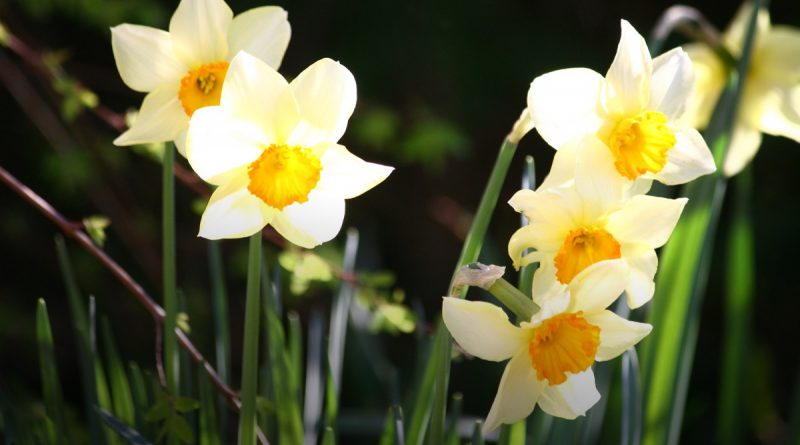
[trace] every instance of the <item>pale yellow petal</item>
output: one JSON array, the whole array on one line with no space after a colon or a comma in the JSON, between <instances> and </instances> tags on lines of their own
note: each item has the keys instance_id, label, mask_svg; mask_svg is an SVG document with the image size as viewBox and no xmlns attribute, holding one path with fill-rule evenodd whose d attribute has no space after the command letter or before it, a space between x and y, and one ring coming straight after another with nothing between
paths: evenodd
<instances>
[{"instance_id":1,"label":"pale yellow petal","mask_svg":"<svg viewBox=\"0 0 800 445\"><path fill-rule=\"evenodd\" d=\"M694 88L686 105L686 109L680 120L684 124L690 127L701 129L706 127L725 84L726 78L725 67L714 52L704 44L695 43L682 46L691 60L695 78Z\"/></svg>"},{"instance_id":2,"label":"pale yellow petal","mask_svg":"<svg viewBox=\"0 0 800 445\"><path fill-rule=\"evenodd\" d=\"M274 216L276 211L268 207L258 198L250 193L247 189L248 180L246 170L240 169L239 174L228 183L216 189L211 198L202 216L198 236L210 239L237 238L247 237L261 230Z\"/></svg>"},{"instance_id":3,"label":"pale yellow petal","mask_svg":"<svg viewBox=\"0 0 800 445\"><path fill-rule=\"evenodd\" d=\"M124 133L114 140L114 144L121 146L157 142L164 142L171 141L179 135L188 125L189 118L185 113L178 98L177 93L179 82L163 85L148 94L144 99L136 119L131 127Z\"/></svg>"},{"instance_id":4,"label":"pale yellow petal","mask_svg":"<svg viewBox=\"0 0 800 445\"><path fill-rule=\"evenodd\" d=\"M586 134L594 134L601 125L599 114L599 101L603 83L603 79L600 74L586 68L574 68L554 71L535 78L531 84L527 98L527 105L535 127L544 140L554 148L559 149L565 144L573 139L580 138Z\"/></svg>"},{"instance_id":5,"label":"pale yellow petal","mask_svg":"<svg viewBox=\"0 0 800 445\"><path fill-rule=\"evenodd\" d=\"M306 248L312 248L334 238L339 232L342 226L345 210L344 199L340 197L327 192L315 189L310 192L307 201L303 203L294 203L284 208L274 219L271 223L276 230L286 239L296 245Z\"/></svg>"},{"instance_id":6,"label":"pale yellow petal","mask_svg":"<svg viewBox=\"0 0 800 445\"><path fill-rule=\"evenodd\" d=\"M620 205L626 189L630 188L631 181L621 175L614 165L615 160L613 155L607 146L593 135L582 139L576 162L575 169L575 187L584 203L584 217L588 219L601 218L608 210Z\"/></svg>"},{"instance_id":7,"label":"pale yellow petal","mask_svg":"<svg viewBox=\"0 0 800 445\"><path fill-rule=\"evenodd\" d=\"M692 63L687 54L680 48L675 48L653 59L653 72L650 84L650 100L649 109L661 112L671 120L681 117L684 113L688 101L694 88L695 78Z\"/></svg>"},{"instance_id":8,"label":"pale yellow petal","mask_svg":"<svg viewBox=\"0 0 800 445\"><path fill-rule=\"evenodd\" d=\"M598 361L606 361L617 357L640 341L651 332L652 326L648 324L630 321L623 318L608 310L586 315L585 318L587 322L600 328L600 341L595 359Z\"/></svg>"},{"instance_id":9,"label":"pale yellow petal","mask_svg":"<svg viewBox=\"0 0 800 445\"><path fill-rule=\"evenodd\" d=\"M570 307L571 312L582 311L586 313L591 313L603 310L609 306L621 295L628 283L629 267L625 259L616 259L612 260L606 260L595 263L583 270L571 280L568 286L572 300Z\"/></svg>"},{"instance_id":10,"label":"pale yellow petal","mask_svg":"<svg viewBox=\"0 0 800 445\"><path fill-rule=\"evenodd\" d=\"M111 28L112 40L112 48L116 64L121 77L127 86L136 91L143 92L149 92L166 83L178 83L188 68L174 56L172 49L172 42L169 34L165 31L139 25L123 24Z\"/></svg>"},{"instance_id":11,"label":"pale yellow petal","mask_svg":"<svg viewBox=\"0 0 800 445\"><path fill-rule=\"evenodd\" d=\"M667 185L675 185L689 182L701 176L712 173L716 170L713 157L705 141L696 129L688 128L674 129L676 144L668 151L666 165L657 173L649 173L644 176L653 178Z\"/></svg>"},{"instance_id":12,"label":"pale yellow petal","mask_svg":"<svg viewBox=\"0 0 800 445\"><path fill-rule=\"evenodd\" d=\"M484 425L484 432L491 432L501 425L516 422L526 417L532 412L542 390L545 384L537 380L527 350L523 349L512 358L506 366L498 388L498 391Z\"/></svg>"},{"instance_id":13,"label":"pale yellow petal","mask_svg":"<svg viewBox=\"0 0 800 445\"><path fill-rule=\"evenodd\" d=\"M476 301L470 301L454 297L443 297L442 316L445 324L456 342L469 354L485 360L496 361L506 360L522 349L527 350L528 334L523 330L511 324L506 314L500 307L486 302Z\"/></svg>"},{"instance_id":14,"label":"pale yellow petal","mask_svg":"<svg viewBox=\"0 0 800 445\"><path fill-rule=\"evenodd\" d=\"M606 75L604 95L605 106L611 116L627 116L635 114L643 110L650 101L650 80L653 69L653 63L645 41L641 35L625 20L621 20L621 36L616 55Z\"/></svg>"},{"instance_id":15,"label":"pale yellow petal","mask_svg":"<svg viewBox=\"0 0 800 445\"><path fill-rule=\"evenodd\" d=\"M342 65L330 59L322 59L310 66L291 82L289 87L299 107L300 120L287 141L291 145L298 145L306 147L312 147L322 143L335 143L340 139L346 129L347 123L355 107L357 94L355 79L348 69Z\"/></svg>"},{"instance_id":16,"label":"pale yellow petal","mask_svg":"<svg viewBox=\"0 0 800 445\"><path fill-rule=\"evenodd\" d=\"M744 38L749 25L754 6L752 1L744 0L729 26L722 36L723 44L737 57L741 52ZM764 7L758 13L755 37L757 42L753 47L758 47L758 40L769 31L771 26L769 13Z\"/></svg>"},{"instance_id":17,"label":"pale yellow petal","mask_svg":"<svg viewBox=\"0 0 800 445\"><path fill-rule=\"evenodd\" d=\"M227 35L233 16L232 11L223 0L181 0L170 21L169 30L173 40L174 52L178 58L191 68L196 68L202 64L220 61L229 59Z\"/></svg>"},{"instance_id":18,"label":"pale yellow petal","mask_svg":"<svg viewBox=\"0 0 800 445\"><path fill-rule=\"evenodd\" d=\"M209 106L197 110L191 119L186 142L186 156L193 170L205 181L217 185L221 185L229 181L228 176L232 171L246 166L256 160L262 153L264 149L264 135L257 127L245 121L238 120L232 117L225 108L218 106Z\"/></svg>"},{"instance_id":19,"label":"pale yellow petal","mask_svg":"<svg viewBox=\"0 0 800 445\"><path fill-rule=\"evenodd\" d=\"M260 59L273 68L278 70L290 39L291 31L286 12L283 8L276 6L264 6L251 9L234 17L231 23L228 33L228 43L230 55L234 55L243 50Z\"/></svg>"},{"instance_id":20,"label":"pale yellow petal","mask_svg":"<svg viewBox=\"0 0 800 445\"><path fill-rule=\"evenodd\" d=\"M297 106L288 90L288 83L277 71L259 59L243 51L237 54L231 62L225 78L220 103L233 118L248 122L261 128L266 136L266 143L283 143L287 135L296 124L299 114Z\"/></svg>"},{"instance_id":21,"label":"pale yellow petal","mask_svg":"<svg viewBox=\"0 0 800 445\"><path fill-rule=\"evenodd\" d=\"M573 185L576 174L575 169L580 147L578 143L567 143L559 148L554 155L550 170L542 183L539 185L538 190L543 191L557 187L568 187Z\"/></svg>"},{"instance_id":22,"label":"pale yellow petal","mask_svg":"<svg viewBox=\"0 0 800 445\"><path fill-rule=\"evenodd\" d=\"M538 402L542 410L553 416L568 419L574 419L581 415L585 415L586 411L594 405L600 399L600 395L595 385L594 373L591 368L577 374L570 374L566 382L559 385L551 385L545 386L540 395Z\"/></svg>"},{"instance_id":23,"label":"pale yellow petal","mask_svg":"<svg viewBox=\"0 0 800 445\"><path fill-rule=\"evenodd\" d=\"M738 121L734 127L724 163L723 172L728 177L736 175L749 164L754 157L760 147L762 140L761 132L757 129L742 121Z\"/></svg>"},{"instance_id":24,"label":"pale yellow petal","mask_svg":"<svg viewBox=\"0 0 800 445\"><path fill-rule=\"evenodd\" d=\"M643 243L655 248L660 247L666 242L674 229L686 203L686 198L671 199L645 195L639 195L631 198L623 207L609 215L606 228L619 243Z\"/></svg>"},{"instance_id":25,"label":"pale yellow petal","mask_svg":"<svg viewBox=\"0 0 800 445\"><path fill-rule=\"evenodd\" d=\"M321 163L323 168L317 188L337 194L346 199L354 198L374 187L387 178L395 168L378 164L367 162L354 155L341 145L331 145L324 153L321 158Z\"/></svg>"}]
</instances>

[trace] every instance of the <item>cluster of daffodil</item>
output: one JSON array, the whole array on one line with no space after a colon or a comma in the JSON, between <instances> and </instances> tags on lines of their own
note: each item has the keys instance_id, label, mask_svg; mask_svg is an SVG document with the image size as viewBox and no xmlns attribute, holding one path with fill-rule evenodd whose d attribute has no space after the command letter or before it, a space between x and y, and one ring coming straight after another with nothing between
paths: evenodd
<instances>
[{"instance_id":1,"label":"cluster of daffodil","mask_svg":"<svg viewBox=\"0 0 800 445\"><path fill-rule=\"evenodd\" d=\"M531 84L521 127L535 127L546 142L557 150L549 175L536 191L522 189L511 198L510 205L530 222L511 236L508 249L515 268L539 262L533 281L532 299L539 310L515 326L499 306L446 296L443 305L443 320L459 345L470 354L486 360L502 361L510 358L500 382L498 391L485 423L485 432L505 423L513 423L529 415L537 404L550 415L571 419L583 414L600 399L591 368L594 362L615 358L646 336L653 327L618 316L607 308L624 293L630 308L640 307L653 297L658 259L654 250L666 243L687 201L646 195L654 179L668 185L682 184L716 170L713 158L702 136L683 119L696 81L691 61L684 49L676 48L652 59L642 36L625 20L616 56L605 76L585 68L564 69L539 76Z\"/></svg>"},{"instance_id":2,"label":"cluster of daffodil","mask_svg":"<svg viewBox=\"0 0 800 445\"><path fill-rule=\"evenodd\" d=\"M182 0L170 21L168 32L144 26L125 24L112 28L112 47L121 79L133 90L147 93L132 127L114 141L119 146L171 140L200 177L216 187L201 220L199 235L209 239L250 237L270 224L289 241L303 247L312 247L332 239L340 231L344 216L344 200L360 195L385 179L393 168L366 162L338 144L356 104L356 82L348 69L331 59L318 60L288 83L277 71L291 35L286 11L273 5L255 8L235 16L224 0Z\"/></svg>"}]
</instances>

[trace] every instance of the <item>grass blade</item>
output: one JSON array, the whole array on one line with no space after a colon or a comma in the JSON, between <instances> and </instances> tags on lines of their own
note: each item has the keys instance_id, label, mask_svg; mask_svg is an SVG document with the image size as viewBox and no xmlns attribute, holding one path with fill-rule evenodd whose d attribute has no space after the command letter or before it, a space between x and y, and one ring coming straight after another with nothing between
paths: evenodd
<instances>
[{"instance_id":1,"label":"grass blade","mask_svg":"<svg viewBox=\"0 0 800 445\"><path fill-rule=\"evenodd\" d=\"M727 242L725 301L725 332L723 336L722 372L719 403L720 408L717 429L717 437L718 443L734 444L741 443L743 438L743 414L746 361L750 335L750 315L753 309L754 298L755 248L750 203L752 199L752 168L748 167L734 178L734 206L731 219L731 226Z\"/></svg>"},{"instance_id":2,"label":"grass blade","mask_svg":"<svg viewBox=\"0 0 800 445\"><path fill-rule=\"evenodd\" d=\"M473 431L471 445L484 445L484 441L482 431L482 420L476 420Z\"/></svg>"},{"instance_id":3,"label":"grass blade","mask_svg":"<svg viewBox=\"0 0 800 445\"><path fill-rule=\"evenodd\" d=\"M54 343L45 301L40 298L37 303L36 320L36 332L43 392L47 415L53 422L56 430L59 443L70 443L67 433L64 415L64 403L54 351Z\"/></svg>"},{"instance_id":4,"label":"grass blade","mask_svg":"<svg viewBox=\"0 0 800 445\"><path fill-rule=\"evenodd\" d=\"M101 327L103 334L103 340L106 358L107 367L115 418L127 425L135 425L135 420L133 398L125 369L117 351L112 332L107 318L103 317L101 321Z\"/></svg>"},{"instance_id":5,"label":"grass blade","mask_svg":"<svg viewBox=\"0 0 800 445\"><path fill-rule=\"evenodd\" d=\"M109 427L114 431L130 445L150 445L152 444L148 441L137 431L118 419L109 412L99 407L95 407L97 414L106 424Z\"/></svg>"},{"instance_id":6,"label":"grass blade","mask_svg":"<svg viewBox=\"0 0 800 445\"><path fill-rule=\"evenodd\" d=\"M641 441L642 427L642 397L639 379L639 366L637 353L635 348L631 348L623 354L621 368L622 392L622 406L621 445L639 445Z\"/></svg>"},{"instance_id":7,"label":"grass blade","mask_svg":"<svg viewBox=\"0 0 800 445\"><path fill-rule=\"evenodd\" d=\"M292 391L295 395L297 400L297 406L301 406L303 401L301 395L303 394L302 387L303 377L302 344L302 328L298 314L294 311L290 311L287 315L287 319L289 327L288 332L288 345L289 373Z\"/></svg>"},{"instance_id":8,"label":"grass blade","mask_svg":"<svg viewBox=\"0 0 800 445\"><path fill-rule=\"evenodd\" d=\"M82 298L63 237L57 235L55 242L59 265L67 294L75 341L77 346L81 380L83 392L85 413L89 429L89 436L92 444L104 445L105 437L93 407L99 403L98 398L93 355L89 329L89 321L87 315L87 307Z\"/></svg>"},{"instance_id":9,"label":"grass blade","mask_svg":"<svg viewBox=\"0 0 800 445\"><path fill-rule=\"evenodd\" d=\"M150 407L150 398L146 381L144 375L139 366L134 362L129 363L130 385L133 401L135 420L135 428L147 437L152 437L153 433L150 423L145 421L143 417Z\"/></svg>"},{"instance_id":10,"label":"grass blade","mask_svg":"<svg viewBox=\"0 0 800 445\"><path fill-rule=\"evenodd\" d=\"M328 354L334 389L337 399L341 390L341 378L342 366L350 308L355 292L353 284L347 281L342 281L338 292L335 298L331 312L328 349ZM359 240L358 231L352 228L347 230L343 262L343 272L350 275L354 270Z\"/></svg>"},{"instance_id":11,"label":"grass blade","mask_svg":"<svg viewBox=\"0 0 800 445\"><path fill-rule=\"evenodd\" d=\"M164 362L168 393L177 396L179 388L180 367L177 338L175 332L178 308L176 277L175 211L174 169L175 149L169 144L164 151L162 170L162 237L163 287L165 316L163 333L164 339ZM176 443L172 437L167 443Z\"/></svg>"},{"instance_id":12,"label":"grass blade","mask_svg":"<svg viewBox=\"0 0 800 445\"><path fill-rule=\"evenodd\" d=\"M240 445L251 445L256 443L256 409L258 358L258 347L260 308L260 285L261 275L262 250L261 230L250 237L249 244L248 272L247 279L242 370L241 408L238 435Z\"/></svg>"},{"instance_id":13,"label":"grass blade","mask_svg":"<svg viewBox=\"0 0 800 445\"><path fill-rule=\"evenodd\" d=\"M322 351L324 328L324 320L322 312L315 308L311 313L309 319L307 360L306 359L304 412L303 420L305 433L304 438L306 445L316 444L322 414L323 398L322 359Z\"/></svg>"},{"instance_id":14,"label":"grass blade","mask_svg":"<svg viewBox=\"0 0 800 445\"><path fill-rule=\"evenodd\" d=\"M198 377L198 387L199 397L201 404L199 418L199 445L221 445L218 418L216 412L216 405L217 398L212 390L209 378L200 374Z\"/></svg>"},{"instance_id":15,"label":"grass blade","mask_svg":"<svg viewBox=\"0 0 800 445\"><path fill-rule=\"evenodd\" d=\"M334 431L332 427L326 427L323 436L322 445L335 445L336 442L335 435Z\"/></svg>"},{"instance_id":16,"label":"grass blade","mask_svg":"<svg viewBox=\"0 0 800 445\"><path fill-rule=\"evenodd\" d=\"M230 349L229 305L221 252L220 241L210 240L208 244L208 250L212 297L211 305L214 328L214 340L216 371L223 382L230 384L231 364ZM227 423L226 409L221 409L219 415L219 431L226 431ZM227 403L223 396L218 396L218 406L225 407Z\"/></svg>"}]
</instances>

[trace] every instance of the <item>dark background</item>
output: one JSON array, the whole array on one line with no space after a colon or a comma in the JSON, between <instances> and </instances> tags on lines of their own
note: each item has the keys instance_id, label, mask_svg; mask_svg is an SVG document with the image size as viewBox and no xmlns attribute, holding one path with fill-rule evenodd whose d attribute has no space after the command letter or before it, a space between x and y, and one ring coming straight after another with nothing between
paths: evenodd
<instances>
[{"instance_id":1,"label":"dark background","mask_svg":"<svg viewBox=\"0 0 800 445\"><path fill-rule=\"evenodd\" d=\"M661 1L399 2L377 1L278 1L288 11L293 35L280 71L290 78L321 57L337 59L354 73L360 93L357 108L342 142L360 157L397 167L385 183L347 205L346 225L360 228L359 270L393 270L410 303L427 314L417 327L424 332L438 311L471 215L474 211L500 143L521 111L531 79L554 69L583 65L604 73L612 60L619 37L619 18L627 18L645 37L669 3ZM4 84L0 91L0 164L74 220L98 213L112 218L105 249L160 301L160 166L130 149L111 145L116 133L93 115L84 112L68 124L59 118L60 96L22 60L3 47L4 71L20 71L46 107L34 114L53 117L57 124L41 131ZM746 402L748 441L774 444L783 437L798 373L797 317L800 307L796 280L800 239L797 234L800 146L791 140L766 136L754 166L754 218L756 233L757 290ZM0 188L0 388L25 405L42 399L33 329L36 299L47 299L66 398L80 417L78 371L66 301L53 245L58 229L8 189ZM142 96L128 89L118 77L111 52L109 27L124 21L165 28L177 1L0 1L0 18L10 31L37 50L59 50L65 71L95 93L103 104L118 112L139 106ZM713 438L719 384L724 243L717 243L685 417L683 443L701 443ZM153 330L148 313L91 257L69 242L83 293L96 295L99 312L109 317L123 358L153 367ZM195 237L199 219L195 193L177 184L178 280L187 297L194 339L207 357L213 357L205 241ZM546 175L553 152L534 131L521 143L490 229L482 260L509 266L505 244L519 223L518 216L504 203L518 187L523 156L534 155L538 177ZM368 412L380 420L394 397L364 370L362 353L350 346L345 367L343 412ZM465 414L482 417L487 413L502 369L501 365L477 361L453 365L451 389L465 393ZM243 305L246 241L224 242L231 308L234 375L237 381ZM410 388L419 359L416 336L380 334L378 340L398 371L402 401ZM734 2L691 2L715 25L724 29L738 6ZM773 1L772 23L800 26L800 2ZM286 301L305 318L310 308L329 306L330 292L321 288L303 298ZM229 1L234 14L262 4L254 1ZM727 235L725 206L719 236ZM665 48L686 41L675 36Z\"/></svg>"}]
</instances>

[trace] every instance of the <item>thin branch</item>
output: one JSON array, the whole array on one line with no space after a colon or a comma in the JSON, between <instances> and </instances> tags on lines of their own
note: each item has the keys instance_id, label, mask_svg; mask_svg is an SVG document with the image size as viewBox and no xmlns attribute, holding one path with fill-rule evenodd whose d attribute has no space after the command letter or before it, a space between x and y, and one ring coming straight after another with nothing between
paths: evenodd
<instances>
[{"instance_id":1,"label":"thin branch","mask_svg":"<svg viewBox=\"0 0 800 445\"><path fill-rule=\"evenodd\" d=\"M136 281L104 251L95 245L91 239L82 229L82 224L73 222L67 219L50 204L6 170L0 165L0 180L59 227L65 234L73 238L108 269L139 301L151 315L157 326L163 325L165 316L165 310L154 301ZM231 406L238 411L241 404L238 394L225 383L221 379L214 368L207 361L188 337L177 327L176 334L181 345L195 363L203 366L208 376L218 391L224 395ZM269 445L262 432L258 430L259 443Z\"/></svg>"}]
</instances>

